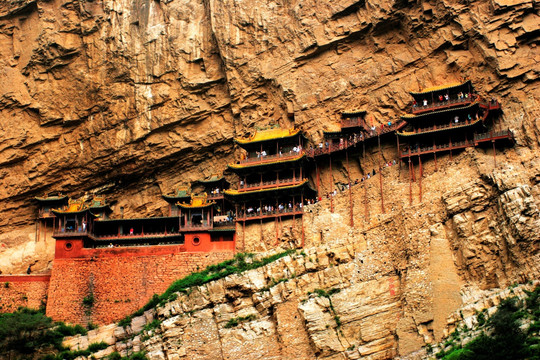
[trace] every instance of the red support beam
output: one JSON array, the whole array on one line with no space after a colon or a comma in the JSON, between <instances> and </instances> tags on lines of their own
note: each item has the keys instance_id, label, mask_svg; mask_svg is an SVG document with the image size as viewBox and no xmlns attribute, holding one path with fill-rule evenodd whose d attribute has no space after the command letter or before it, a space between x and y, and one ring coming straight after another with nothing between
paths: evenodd
<instances>
[{"instance_id":1,"label":"red support beam","mask_svg":"<svg viewBox=\"0 0 540 360\"><path fill-rule=\"evenodd\" d=\"M348 151L346 151L346 162L347 168L348 184L349 196L350 222L350 226L354 228L354 221L353 208L352 193L352 189L350 176L350 172L348 156Z\"/></svg>"},{"instance_id":2,"label":"red support beam","mask_svg":"<svg viewBox=\"0 0 540 360\"><path fill-rule=\"evenodd\" d=\"M408 161L409 169L409 197L410 205L412 205L412 166L410 157Z\"/></svg>"}]
</instances>

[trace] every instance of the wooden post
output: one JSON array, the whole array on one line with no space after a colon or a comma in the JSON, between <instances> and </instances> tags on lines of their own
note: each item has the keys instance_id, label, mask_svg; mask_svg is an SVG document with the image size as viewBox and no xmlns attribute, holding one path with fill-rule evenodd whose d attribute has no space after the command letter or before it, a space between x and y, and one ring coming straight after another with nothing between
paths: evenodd
<instances>
[{"instance_id":1,"label":"wooden post","mask_svg":"<svg viewBox=\"0 0 540 360\"><path fill-rule=\"evenodd\" d=\"M408 161L409 169L409 195L410 205L412 205L412 166L410 156Z\"/></svg>"},{"instance_id":2,"label":"wooden post","mask_svg":"<svg viewBox=\"0 0 540 360\"><path fill-rule=\"evenodd\" d=\"M246 220L244 216L244 220L242 223L242 252L246 252ZM244 215L245 216L246 216L245 212Z\"/></svg>"},{"instance_id":3,"label":"wooden post","mask_svg":"<svg viewBox=\"0 0 540 360\"><path fill-rule=\"evenodd\" d=\"M317 162L315 162L316 170L316 179L317 193L317 197L321 196L320 195L320 185L319 187L320 180L320 176L318 167Z\"/></svg>"},{"instance_id":4,"label":"wooden post","mask_svg":"<svg viewBox=\"0 0 540 360\"><path fill-rule=\"evenodd\" d=\"M433 149L434 157L435 167L435 171L438 171L437 159L436 154L436 149L435 138L433 141Z\"/></svg>"},{"instance_id":5,"label":"wooden post","mask_svg":"<svg viewBox=\"0 0 540 360\"><path fill-rule=\"evenodd\" d=\"M346 163L347 167L348 183L349 196L350 208L350 227L354 227L353 207L352 194L352 189L350 176L350 172L348 156L348 150L346 150Z\"/></svg>"},{"instance_id":6,"label":"wooden post","mask_svg":"<svg viewBox=\"0 0 540 360\"><path fill-rule=\"evenodd\" d=\"M368 196L367 181L367 177L364 181L365 197L365 218L367 223L369 223L369 203Z\"/></svg>"},{"instance_id":7,"label":"wooden post","mask_svg":"<svg viewBox=\"0 0 540 360\"><path fill-rule=\"evenodd\" d=\"M498 167L497 166L496 157L496 155L495 140L492 139L493 150L494 164L494 168ZM492 137L494 136L491 133Z\"/></svg>"},{"instance_id":8,"label":"wooden post","mask_svg":"<svg viewBox=\"0 0 540 360\"><path fill-rule=\"evenodd\" d=\"M422 182L423 172L422 163L420 155L418 156L419 160L419 202L422 202Z\"/></svg>"}]
</instances>

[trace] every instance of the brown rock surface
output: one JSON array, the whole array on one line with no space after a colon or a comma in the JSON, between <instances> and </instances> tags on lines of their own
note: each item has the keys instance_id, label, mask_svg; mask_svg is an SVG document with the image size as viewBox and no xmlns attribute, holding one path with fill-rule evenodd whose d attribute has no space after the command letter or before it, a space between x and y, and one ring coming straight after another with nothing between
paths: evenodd
<instances>
[{"instance_id":1,"label":"brown rock surface","mask_svg":"<svg viewBox=\"0 0 540 360\"><path fill-rule=\"evenodd\" d=\"M533 0L423 1L315 1L137 0L13 0L0 3L0 272L19 273L35 262L34 271L45 270L53 257L51 243L35 242L35 196L54 190L77 196L88 192L103 193L113 200L116 213L124 206L126 216L161 215L167 208L159 196L189 181L221 172L236 154L232 138L271 123L300 127L317 143L325 129L334 128L342 109L365 108L371 121L385 122L405 112L410 100L408 91L470 77L481 95L498 97L504 108L494 127L512 129L517 139L514 148L497 153L497 168L493 168L492 150L470 149L455 157L440 157L437 172L432 160L425 163L421 202L419 182L413 183L411 205L407 173L397 165L383 170L385 215L381 210L378 177L352 188L355 227L350 226L348 193L337 195L332 214L328 200L309 207L304 222L306 254L267 269L218 281L163 310L162 340L155 338L143 344L155 358L243 358L280 358L377 359L406 354L443 336L448 315L487 289L538 278L540 163L538 155L540 132L538 27L538 4ZM281 224L276 242L274 224L261 229L256 225L245 230L245 251L265 251L278 246L300 245L300 222ZM352 179L396 157L394 141L350 159ZM329 310L328 298L306 295L316 289L342 289L331 297L336 314ZM257 318L234 329L223 328L229 318L254 314ZM334 159L334 181L346 183L345 159ZM322 192L330 190L328 166L321 164ZM297 277L260 292L273 279L285 277ZM137 338L117 350L136 349L141 343ZM342 323L337 330L336 313Z\"/></svg>"}]
</instances>

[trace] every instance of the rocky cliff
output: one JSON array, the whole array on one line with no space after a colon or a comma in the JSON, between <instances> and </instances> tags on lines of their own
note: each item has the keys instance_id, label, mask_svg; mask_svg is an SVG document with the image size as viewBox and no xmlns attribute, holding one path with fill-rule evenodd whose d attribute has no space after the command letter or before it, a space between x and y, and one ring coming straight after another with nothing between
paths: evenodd
<instances>
[{"instance_id":1,"label":"rocky cliff","mask_svg":"<svg viewBox=\"0 0 540 360\"><path fill-rule=\"evenodd\" d=\"M432 162L425 163L425 177L409 189L407 171L395 166L384 170L385 214L381 211L378 179L352 189L355 227L348 226L350 201L347 192L337 196L334 213L326 201L313 206L306 218L306 245L314 254L335 252L332 247L349 246L346 260L321 262L303 276L328 293L333 288L343 289L330 297L335 311L343 323L340 334L327 296L307 296L314 286L298 284L302 277L281 284L270 302L254 299L249 289L229 292L227 303L209 301L201 310L200 322L208 321L213 331L179 325L182 330L221 341L220 322L212 314L250 315L241 309L251 309L260 322L241 331L251 333L251 348L260 350L260 358L271 358L276 343L298 344L298 355L281 350L281 358L356 358L370 353L374 359L406 354L442 336L447 316L480 291L538 277L540 165L537 155L540 135L538 17L538 3L534 0L427 1L342 1L120 0L13 0L0 3L0 180L0 272L20 272L36 262L35 270L46 270L52 255L50 243L34 242L36 205L30 199L45 192L60 191L75 196L96 192L114 200L116 213L123 206L126 216L163 215L167 205L159 196L192 180L223 171L236 154L232 137L251 133L256 127L274 124L301 127L312 141L319 142L325 129L335 129L341 111L356 108L368 110L368 119L376 124L396 119L410 104L408 91L469 78L482 96L498 98L504 109L494 126L514 130L516 146L498 153L495 168L491 150L471 149L457 157L440 159L437 170ZM384 143L381 151L369 148L365 158L351 159L353 177L396 157L394 146ZM248 250L260 251L275 247L275 241L256 239L274 229L247 229ZM278 244L300 244L298 228L283 228ZM235 330L227 330L228 345L246 337ZM334 170L337 183L347 175L338 160ZM238 353L221 345L222 358L233 357ZM196 345L186 348L186 357L196 358ZM353 346L356 356L346 350Z\"/></svg>"}]
</instances>

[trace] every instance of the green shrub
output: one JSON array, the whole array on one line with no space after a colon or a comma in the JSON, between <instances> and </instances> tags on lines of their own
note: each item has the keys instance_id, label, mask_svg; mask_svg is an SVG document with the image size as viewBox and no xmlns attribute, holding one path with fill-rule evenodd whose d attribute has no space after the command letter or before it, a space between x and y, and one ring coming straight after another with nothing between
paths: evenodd
<instances>
[{"instance_id":1,"label":"green shrub","mask_svg":"<svg viewBox=\"0 0 540 360\"><path fill-rule=\"evenodd\" d=\"M66 324L62 322L58 322L57 325L58 325L55 330L59 331L63 336L73 336L78 334L85 335L86 335L88 331L85 328L78 324L74 326L66 325Z\"/></svg>"},{"instance_id":2,"label":"green shrub","mask_svg":"<svg viewBox=\"0 0 540 360\"><path fill-rule=\"evenodd\" d=\"M108 344L102 341L101 342L93 343L88 346L88 351L90 351L92 353L108 348L109 346Z\"/></svg>"},{"instance_id":3,"label":"green shrub","mask_svg":"<svg viewBox=\"0 0 540 360\"><path fill-rule=\"evenodd\" d=\"M233 318L228 321L224 327L226 328L230 328L238 326L241 322L245 322L254 320L257 317L253 314L251 314L243 317L239 317Z\"/></svg>"},{"instance_id":4,"label":"green shrub","mask_svg":"<svg viewBox=\"0 0 540 360\"><path fill-rule=\"evenodd\" d=\"M145 331L149 331L154 329L158 327L161 323L161 321L157 319L154 319L153 321L145 325L143 329Z\"/></svg>"},{"instance_id":5,"label":"green shrub","mask_svg":"<svg viewBox=\"0 0 540 360\"><path fill-rule=\"evenodd\" d=\"M93 294L89 294L89 295L83 298L83 305L84 305L88 307L94 306L93 305L95 301L95 299L93 295Z\"/></svg>"},{"instance_id":6,"label":"green shrub","mask_svg":"<svg viewBox=\"0 0 540 360\"><path fill-rule=\"evenodd\" d=\"M149 302L142 308L121 320L117 325L126 327L134 316L140 316L146 311L166 302L176 298L178 292L186 293L191 288L195 286L200 286L212 281L217 280L236 273L241 273L245 271L258 268L275 261L294 252L294 250L289 250L258 260L254 260L254 255L250 253L242 253L236 254L234 258L218 264L208 266L206 269L199 272L194 272L187 276L174 282L162 295L155 294Z\"/></svg>"}]
</instances>

